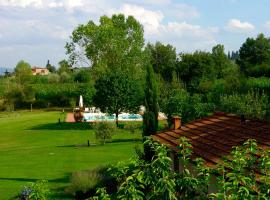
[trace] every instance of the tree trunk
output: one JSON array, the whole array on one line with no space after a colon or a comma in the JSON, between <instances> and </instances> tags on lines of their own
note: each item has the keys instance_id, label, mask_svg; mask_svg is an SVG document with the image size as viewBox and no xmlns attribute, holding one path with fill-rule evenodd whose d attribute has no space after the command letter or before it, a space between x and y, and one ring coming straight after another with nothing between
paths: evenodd
<instances>
[{"instance_id":1,"label":"tree trunk","mask_svg":"<svg viewBox=\"0 0 270 200\"><path fill-rule=\"evenodd\" d=\"M118 119L118 115L119 115L118 111L114 114L116 114L116 126L118 127L119 126Z\"/></svg>"}]
</instances>

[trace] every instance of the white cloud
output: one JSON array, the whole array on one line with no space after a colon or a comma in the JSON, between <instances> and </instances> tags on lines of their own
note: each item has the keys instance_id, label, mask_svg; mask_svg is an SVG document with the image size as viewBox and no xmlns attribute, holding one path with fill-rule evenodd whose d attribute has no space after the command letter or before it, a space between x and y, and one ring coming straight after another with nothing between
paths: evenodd
<instances>
[{"instance_id":1,"label":"white cloud","mask_svg":"<svg viewBox=\"0 0 270 200\"><path fill-rule=\"evenodd\" d=\"M270 21L266 21L268 22L265 22L264 27L269 33L270 29Z\"/></svg>"},{"instance_id":2,"label":"white cloud","mask_svg":"<svg viewBox=\"0 0 270 200\"><path fill-rule=\"evenodd\" d=\"M162 20L163 20L164 16L162 12L160 11L154 11L146 9L143 7L135 5L128 4L124 4L118 11L116 10L110 10L111 14L117 12L123 13L123 14L127 15L131 15L135 17L144 27L145 33L147 35L159 34Z\"/></svg>"},{"instance_id":3,"label":"white cloud","mask_svg":"<svg viewBox=\"0 0 270 200\"><path fill-rule=\"evenodd\" d=\"M252 24L248 22L241 22L240 20L236 19L231 19L228 23L226 28L224 28L228 31L233 32L247 32L251 31L255 29L255 26Z\"/></svg>"},{"instance_id":4,"label":"white cloud","mask_svg":"<svg viewBox=\"0 0 270 200\"><path fill-rule=\"evenodd\" d=\"M215 38L216 34L220 31L217 27L204 27L197 25L190 24L186 22L169 22L168 24L163 26L163 30L162 35L159 39L160 40L175 45L179 51L192 51L200 49L203 50L210 50L217 42Z\"/></svg>"},{"instance_id":5,"label":"white cloud","mask_svg":"<svg viewBox=\"0 0 270 200\"><path fill-rule=\"evenodd\" d=\"M13 6L24 7L31 6L38 7L42 6L42 0L0 0L0 6Z\"/></svg>"},{"instance_id":6,"label":"white cloud","mask_svg":"<svg viewBox=\"0 0 270 200\"><path fill-rule=\"evenodd\" d=\"M180 3L172 5L172 8L168 9L168 13L167 11L166 15L171 16L175 19L175 18L180 19L185 19L198 18L200 15L199 11L194 7L187 4Z\"/></svg>"},{"instance_id":7,"label":"white cloud","mask_svg":"<svg viewBox=\"0 0 270 200\"><path fill-rule=\"evenodd\" d=\"M145 3L153 4L158 5L156 4L163 5L170 4L171 2L171 0L144 0Z\"/></svg>"}]
</instances>

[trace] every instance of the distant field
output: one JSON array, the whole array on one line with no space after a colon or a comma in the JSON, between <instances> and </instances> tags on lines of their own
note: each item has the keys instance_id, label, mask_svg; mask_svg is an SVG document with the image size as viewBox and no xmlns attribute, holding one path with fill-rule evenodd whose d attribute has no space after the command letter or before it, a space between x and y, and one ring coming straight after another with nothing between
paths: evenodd
<instances>
[{"instance_id":1,"label":"distant field","mask_svg":"<svg viewBox=\"0 0 270 200\"><path fill-rule=\"evenodd\" d=\"M4 113L0 113L0 199L6 200L12 198L20 191L21 187L29 182L35 181L41 179L46 179L48 180L55 199L71 199L64 194L64 188L68 185L70 173L79 170L89 169L97 166L128 159L135 154L134 148L135 144L133 138L129 131L120 129L114 137L112 142L103 146L99 145L87 147L86 145L88 138L91 143L95 143L94 130L84 130L86 125L57 124L59 117L64 118L59 112L49 112L37 111L35 112L17 112L10 114ZM135 139L141 139L141 134L139 129L135 134Z\"/></svg>"}]
</instances>

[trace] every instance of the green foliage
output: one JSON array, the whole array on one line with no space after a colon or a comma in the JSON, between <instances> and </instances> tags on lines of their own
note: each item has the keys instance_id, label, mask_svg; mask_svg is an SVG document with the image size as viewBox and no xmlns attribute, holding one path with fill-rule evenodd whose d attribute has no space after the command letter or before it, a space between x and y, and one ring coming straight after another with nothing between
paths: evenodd
<instances>
[{"instance_id":1,"label":"green foliage","mask_svg":"<svg viewBox=\"0 0 270 200\"><path fill-rule=\"evenodd\" d=\"M65 72L68 73L70 73L70 66L68 62L69 61L63 60L62 59L59 63L58 62L59 66L58 72L60 75Z\"/></svg>"},{"instance_id":2,"label":"green foliage","mask_svg":"<svg viewBox=\"0 0 270 200\"><path fill-rule=\"evenodd\" d=\"M150 64L147 67L146 79L145 96L145 102L144 104L145 108L145 112L143 118L143 136L149 136L156 133L158 126L158 115L159 109L158 102L157 85L156 80L154 74L153 68Z\"/></svg>"},{"instance_id":3,"label":"green foliage","mask_svg":"<svg viewBox=\"0 0 270 200\"><path fill-rule=\"evenodd\" d=\"M60 76L58 74L52 73L48 75L48 83L52 83L50 84L55 83L59 83L60 81Z\"/></svg>"},{"instance_id":4,"label":"green foliage","mask_svg":"<svg viewBox=\"0 0 270 200\"><path fill-rule=\"evenodd\" d=\"M180 58L177 64L176 68L177 76L186 84L188 89L192 91L196 91L196 88L202 78L211 80L215 78L216 77L215 64L211 54L206 52L198 51L194 52L196 53L190 54L180 54Z\"/></svg>"},{"instance_id":5,"label":"green foliage","mask_svg":"<svg viewBox=\"0 0 270 200\"><path fill-rule=\"evenodd\" d=\"M56 68L50 64L49 60L48 59L46 66L46 68L50 71L48 72L55 73L56 72Z\"/></svg>"},{"instance_id":6,"label":"green foliage","mask_svg":"<svg viewBox=\"0 0 270 200\"><path fill-rule=\"evenodd\" d=\"M117 193L117 199L163 199L167 200L168 199L172 200L176 199L175 184L174 173L170 170L171 160L167 155L166 147L150 140L146 140L147 146L149 146L155 153L150 163L143 160L141 160L137 157L133 159L128 163L120 163L116 166L112 167L109 169L112 176L118 181L119 185Z\"/></svg>"},{"instance_id":7,"label":"green foliage","mask_svg":"<svg viewBox=\"0 0 270 200\"><path fill-rule=\"evenodd\" d=\"M71 38L71 42L66 44L67 53L72 63L76 63L80 62L90 66L90 61L93 68L99 67L100 68L108 68L112 69L120 67L121 68L125 68L128 66L135 69L141 63L142 49L144 44L143 31L142 25L132 16L125 17L122 13L117 15L114 15L110 18L106 16L100 17L99 24L95 24L93 21L89 21L87 24L78 26L73 32ZM137 72L132 69L132 73ZM86 58L83 58L85 54Z\"/></svg>"},{"instance_id":8,"label":"green foliage","mask_svg":"<svg viewBox=\"0 0 270 200\"><path fill-rule=\"evenodd\" d=\"M16 84L14 83L8 83L8 85L6 87L4 95L4 103L6 106L7 110L12 111L16 108L20 107L21 104L27 103L32 103L35 99L35 92L33 88L29 85L24 85L26 86Z\"/></svg>"},{"instance_id":9,"label":"green foliage","mask_svg":"<svg viewBox=\"0 0 270 200\"><path fill-rule=\"evenodd\" d=\"M88 69L79 69L79 71L75 72L74 77L74 81L80 83L86 83L91 81L91 71Z\"/></svg>"},{"instance_id":10,"label":"green foliage","mask_svg":"<svg viewBox=\"0 0 270 200\"><path fill-rule=\"evenodd\" d=\"M99 122L95 125L94 130L95 128L95 135L97 140L103 145L107 142L105 141L111 140L113 135L115 131L115 127L109 122L101 121L103 122Z\"/></svg>"},{"instance_id":11,"label":"green foliage","mask_svg":"<svg viewBox=\"0 0 270 200\"><path fill-rule=\"evenodd\" d=\"M116 123L118 127L118 115L122 112L126 111L130 112L138 110L140 103L140 98L139 89L140 85L134 80L132 76L125 71L118 69L113 70L109 70L102 76L96 81L94 86L96 90L96 93L94 97L94 101L95 105L101 109L101 111L111 114L116 114Z\"/></svg>"},{"instance_id":12,"label":"green foliage","mask_svg":"<svg viewBox=\"0 0 270 200\"><path fill-rule=\"evenodd\" d=\"M31 200L45 200L49 199L50 189L49 191L48 182L47 180L38 180L38 181L34 183L30 183L28 186L24 186L24 187L20 195L20 199Z\"/></svg>"},{"instance_id":13,"label":"green foliage","mask_svg":"<svg viewBox=\"0 0 270 200\"><path fill-rule=\"evenodd\" d=\"M29 79L32 74L32 72L30 64L22 60L18 62L15 68L15 70L16 80L18 84L25 84Z\"/></svg>"},{"instance_id":14,"label":"green foliage","mask_svg":"<svg viewBox=\"0 0 270 200\"><path fill-rule=\"evenodd\" d=\"M204 103L202 100L202 96L198 94L194 94L192 97L189 93L182 89L183 90L175 90L165 103L165 104L162 110L167 115L168 119L168 123L171 124L171 118L173 115L177 115L181 117L183 122L185 123L191 120L205 116L211 111L213 110L213 104L209 103Z\"/></svg>"},{"instance_id":15,"label":"green foliage","mask_svg":"<svg viewBox=\"0 0 270 200\"><path fill-rule=\"evenodd\" d=\"M262 119L266 118L267 114L268 114L267 111L269 106L268 97L263 93L260 95L258 92L252 91L245 94L237 94L237 93L230 95L222 95L220 98L220 107L219 105L220 110L233 113L240 115L244 115L249 118L253 118Z\"/></svg>"},{"instance_id":16,"label":"green foliage","mask_svg":"<svg viewBox=\"0 0 270 200\"><path fill-rule=\"evenodd\" d=\"M230 155L224 159L224 165L219 167L218 170L220 176L218 177L219 189L218 193L214 194L210 194L212 198L217 199L270 199L269 181L264 178L270 175L270 167L269 162L270 157L270 152L259 149L257 144L255 140L249 139L242 146L238 147L234 147ZM260 176L255 175L260 172ZM264 165L268 162L268 166ZM257 182L259 178L260 182Z\"/></svg>"},{"instance_id":17,"label":"green foliage","mask_svg":"<svg viewBox=\"0 0 270 200\"><path fill-rule=\"evenodd\" d=\"M77 84L71 83L66 83L64 84L36 84L32 85L36 95L36 102L43 102L46 106L49 104L53 106L58 106L62 107L64 106L68 106L73 103L74 100L78 100L79 95L83 95L85 105L92 105L92 98L95 93L95 90L92 84L92 83Z\"/></svg>"},{"instance_id":18,"label":"green foliage","mask_svg":"<svg viewBox=\"0 0 270 200\"><path fill-rule=\"evenodd\" d=\"M179 192L179 198L182 199L207 199L209 179L210 179L210 170L209 168L205 166L205 163L203 159L199 158L196 159L193 164L195 164L196 165L192 165L193 160L189 159L193 152L192 151L192 147L187 138L184 137L180 137L179 145L177 148L179 149L178 156L183 169L177 176L176 180L177 188L177 192ZM193 172L189 170L193 169Z\"/></svg>"},{"instance_id":19,"label":"green foliage","mask_svg":"<svg viewBox=\"0 0 270 200\"><path fill-rule=\"evenodd\" d=\"M146 47L147 50L150 51L150 62L154 69L155 73L160 74L163 79L168 82L171 82L173 78L173 73L175 72L176 58L176 50L173 46L169 45L170 44L165 45L159 42L157 42L153 45L148 43Z\"/></svg>"},{"instance_id":20,"label":"green foliage","mask_svg":"<svg viewBox=\"0 0 270 200\"><path fill-rule=\"evenodd\" d=\"M89 170L81 171L80 171L72 173L71 177L70 178L70 184L67 189L67 192L73 194L71 195L75 195L79 193L86 193L92 190L95 190L102 182L105 179L104 176L107 169L106 167L100 167Z\"/></svg>"},{"instance_id":21,"label":"green foliage","mask_svg":"<svg viewBox=\"0 0 270 200\"><path fill-rule=\"evenodd\" d=\"M71 77L68 73L64 71L64 73L63 71L60 75L60 82L62 83L66 83L71 82Z\"/></svg>"},{"instance_id":22,"label":"green foliage","mask_svg":"<svg viewBox=\"0 0 270 200\"><path fill-rule=\"evenodd\" d=\"M257 77L262 76L270 76L270 68L269 64L270 60L270 39L265 37L263 34L259 34L256 39L252 38L247 38L247 39L240 48L239 53L240 58L237 61L240 66L242 72L249 76Z\"/></svg>"},{"instance_id":23,"label":"green foliage","mask_svg":"<svg viewBox=\"0 0 270 200\"><path fill-rule=\"evenodd\" d=\"M111 199L109 195L109 193L108 195L105 188L98 188L97 193L96 191L97 196L94 197L89 199L90 200L110 200Z\"/></svg>"}]
</instances>

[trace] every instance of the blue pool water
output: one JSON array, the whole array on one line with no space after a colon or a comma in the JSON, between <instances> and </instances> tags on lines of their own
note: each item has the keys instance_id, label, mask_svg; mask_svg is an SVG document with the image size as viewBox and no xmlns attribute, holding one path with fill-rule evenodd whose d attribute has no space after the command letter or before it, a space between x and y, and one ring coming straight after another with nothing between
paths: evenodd
<instances>
[{"instance_id":1,"label":"blue pool water","mask_svg":"<svg viewBox=\"0 0 270 200\"><path fill-rule=\"evenodd\" d=\"M115 119L115 115L103 115L95 113L84 113L84 121L104 121L102 120L110 121L114 121ZM142 116L138 114L119 114L118 119L120 121L142 121Z\"/></svg>"}]
</instances>

